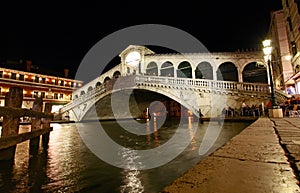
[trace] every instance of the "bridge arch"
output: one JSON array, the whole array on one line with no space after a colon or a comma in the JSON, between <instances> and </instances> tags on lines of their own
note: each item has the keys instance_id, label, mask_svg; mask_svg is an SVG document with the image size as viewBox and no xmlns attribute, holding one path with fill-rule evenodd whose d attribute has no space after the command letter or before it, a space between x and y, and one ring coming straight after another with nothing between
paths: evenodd
<instances>
[{"instance_id":1,"label":"bridge arch","mask_svg":"<svg viewBox=\"0 0 300 193\"><path fill-rule=\"evenodd\" d=\"M174 68L173 63L172 63L168 61L166 62L165 62L161 65L160 72L161 76L165 76L174 77Z\"/></svg>"},{"instance_id":2,"label":"bridge arch","mask_svg":"<svg viewBox=\"0 0 300 193\"><path fill-rule=\"evenodd\" d=\"M111 80L111 78L107 76L106 78L105 76L104 83L105 83L110 80Z\"/></svg>"},{"instance_id":3,"label":"bridge arch","mask_svg":"<svg viewBox=\"0 0 300 193\"><path fill-rule=\"evenodd\" d=\"M148 64L146 68L146 74L149 75L154 76L158 76L158 66L155 62L152 62L148 63Z\"/></svg>"},{"instance_id":4,"label":"bridge arch","mask_svg":"<svg viewBox=\"0 0 300 193\"><path fill-rule=\"evenodd\" d=\"M199 115L198 114L197 108L195 108L195 103L189 104L186 100L182 100L181 96L173 95L175 94L164 89L160 89L156 87L145 87L141 88L137 88L133 90L136 91L146 91L155 93L157 96L161 96L163 97L158 97L156 101L154 97L153 101L146 103L145 104L138 107L140 113L141 112L151 105L153 102L158 101L163 102L164 99L170 99L176 102L181 105L180 109L182 109L182 107L186 110L191 112L195 115ZM87 118L96 118L89 113L95 113L95 109L98 117L99 115L97 111L97 110L104 109L100 107L99 106L94 109L91 109L94 107L98 105L102 105L102 101L105 97L109 97L109 95L116 94L118 95L118 92L127 92L125 91L132 92L132 88L122 88L124 89L119 89L111 90L95 97L93 101L93 103L89 103L86 107L85 111L77 118L80 120L84 120ZM111 106L106 108L107 109L107 113L114 113L114 112L110 110ZM134 108L137 104L136 105L136 100L139 101L142 99L136 99L135 97L134 105L130 106ZM127 112L127 115L135 116L134 112ZM107 115L108 117L110 116L114 116L119 117L119 115L113 114L111 115ZM123 104L119 103L121 109L127 109L122 107ZM148 94L147 96L152 96L148 98L153 99L153 95ZM141 95L143 102L144 100L144 96L146 95ZM122 115L126 114L126 112L122 110ZM103 104L107 105L108 104L112 104L104 102ZM125 95L121 93L120 96L124 96ZM104 112L102 111L101 110L100 114ZM111 100L111 97L107 99ZM145 106L142 109L141 106ZM157 89L159 89L159 93L158 91ZM142 103L138 103L139 105ZM126 95L129 93L124 94Z\"/></svg>"},{"instance_id":5,"label":"bridge arch","mask_svg":"<svg viewBox=\"0 0 300 193\"><path fill-rule=\"evenodd\" d=\"M180 78L192 78L192 68L190 63L186 61L184 61L180 63L177 70L177 77Z\"/></svg>"},{"instance_id":6,"label":"bridge arch","mask_svg":"<svg viewBox=\"0 0 300 193\"><path fill-rule=\"evenodd\" d=\"M116 79L120 77L121 75L120 71L115 71L113 74L113 78Z\"/></svg>"},{"instance_id":7,"label":"bridge arch","mask_svg":"<svg viewBox=\"0 0 300 193\"><path fill-rule=\"evenodd\" d=\"M235 64L231 62L225 62L220 65L219 66L216 73L217 75L217 80L226 81L234 81L238 82L238 72L237 68Z\"/></svg>"},{"instance_id":8,"label":"bridge arch","mask_svg":"<svg viewBox=\"0 0 300 193\"><path fill-rule=\"evenodd\" d=\"M204 79L213 80L213 70L212 65L208 62L202 62L198 64L195 71L195 78L198 79Z\"/></svg>"},{"instance_id":9,"label":"bridge arch","mask_svg":"<svg viewBox=\"0 0 300 193\"><path fill-rule=\"evenodd\" d=\"M101 82L98 81L95 86L95 88L97 88L101 86L102 85Z\"/></svg>"},{"instance_id":10,"label":"bridge arch","mask_svg":"<svg viewBox=\"0 0 300 193\"><path fill-rule=\"evenodd\" d=\"M89 86L87 90L87 92L89 92L93 90L93 87L91 86Z\"/></svg>"},{"instance_id":11,"label":"bridge arch","mask_svg":"<svg viewBox=\"0 0 300 193\"><path fill-rule=\"evenodd\" d=\"M242 72L242 76L243 82L258 83L268 83L268 79L267 70L266 66L256 64L258 63L256 62L252 62L245 65Z\"/></svg>"}]
</instances>

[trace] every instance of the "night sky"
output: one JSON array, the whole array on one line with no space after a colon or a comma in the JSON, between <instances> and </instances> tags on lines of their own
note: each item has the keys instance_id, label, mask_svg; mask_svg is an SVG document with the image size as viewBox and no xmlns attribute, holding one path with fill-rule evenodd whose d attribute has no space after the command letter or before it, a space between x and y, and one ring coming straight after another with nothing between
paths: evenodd
<instances>
[{"instance_id":1,"label":"night sky","mask_svg":"<svg viewBox=\"0 0 300 193\"><path fill-rule=\"evenodd\" d=\"M238 1L222 0L208 1L110 1L100 1L95 2L79 1L74 0L69 2L61 1L42 1L38 3L28 3L27 1L17 2L1 3L1 20L0 58L9 59L28 59L32 60L34 64L60 71L64 68L69 68L71 75L75 73L80 62L91 47L104 37L116 31L133 25L142 24L163 24L178 28L185 31L194 36L206 46L210 52L225 51L233 51L244 48L259 48L262 41L266 36L270 20L270 11L282 9L281 0L260 0Z\"/></svg>"}]
</instances>

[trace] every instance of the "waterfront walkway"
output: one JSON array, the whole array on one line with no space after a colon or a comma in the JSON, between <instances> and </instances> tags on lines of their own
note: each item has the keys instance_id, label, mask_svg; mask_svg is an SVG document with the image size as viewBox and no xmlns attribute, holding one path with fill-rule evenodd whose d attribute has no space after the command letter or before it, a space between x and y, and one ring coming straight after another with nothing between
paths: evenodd
<instances>
[{"instance_id":1,"label":"waterfront walkway","mask_svg":"<svg viewBox=\"0 0 300 193\"><path fill-rule=\"evenodd\" d=\"M171 184L163 189L162 193L300 193L299 185L300 153L300 118L260 118L212 154L204 159Z\"/></svg>"}]
</instances>

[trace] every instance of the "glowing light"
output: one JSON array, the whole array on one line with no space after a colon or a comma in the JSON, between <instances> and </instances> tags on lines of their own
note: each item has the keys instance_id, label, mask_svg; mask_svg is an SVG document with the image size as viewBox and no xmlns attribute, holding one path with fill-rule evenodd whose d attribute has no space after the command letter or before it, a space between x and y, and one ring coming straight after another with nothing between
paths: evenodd
<instances>
[{"instance_id":1,"label":"glowing light","mask_svg":"<svg viewBox=\"0 0 300 193\"><path fill-rule=\"evenodd\" d=\"M263 43L263 47L264 47L263 49L265 62L268 62L266 61L271 60L272 47L271 46L271 40L267 39L268 40L264 40Z\"/></svg>"},{"instance_id":2,"label":"glowing light","mask_svg":"<svg viewBox=\"0 0 300 193\"><path fill-rule=\"evenodd\" d=\"M265 55L270 55L272 51L272 47L268 46L270 47L265 47L264 46L263 51Z\"/></svg>"},{"instance_id":3,"label":"glowing light","mask_svg":"<svg viewBox=\"0 0 300 193\"><path fill-rule=\"evenodd\" d=\"M290 56L292 55L286 55L284 58L285 60L290 61L292 57Z\"/></svg>"},{"instance_id":4,"label":"glowing light","mask_svg":"<svg viewBox=\"0 0 300 193\"><path fill-rule=\"evenodd\" d=\"M135 51L132 51L134 52L131 52L126 56L125 61L126 65L131 66L129 67L134 67L134 68L138 67L139 63L141 59L141 56L139 52Z\"/></svg>"},{"instance_id":5,"label":"glowing light","mask_svg":"<svg viewBox=\"0 0 300 193\"><path fill-rule=\"evenodd\" d=\"M272 40L269 39L265 40L262 42L264 47L270 47L271 45L271 41Z\"/></svg>"}]
</instances>

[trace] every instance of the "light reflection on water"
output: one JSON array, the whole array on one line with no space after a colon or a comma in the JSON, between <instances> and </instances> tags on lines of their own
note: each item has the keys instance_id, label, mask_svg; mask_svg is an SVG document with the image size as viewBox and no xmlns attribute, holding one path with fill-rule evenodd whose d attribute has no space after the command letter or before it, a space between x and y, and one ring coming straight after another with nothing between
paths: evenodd
<instances>
[{"instance_id":1,"label":"light reflection on water","mask_svg":"<svg viewBox=\"0 0 300 193\"><path fill-rule=\"evenodd\" d=\"M123 156L125 164L130 164L131 171L112 166L104 162L92 154L82 141L77 131L75 124L51 124L53 130L50 134L50 139L48 148L40 148L37 155L30 155L28 150L29 142L23 142L17 146L14 166L8 167L2 164L0 166L0 192L104 192L115 193L113 192L129 193L142 192L153 193L158 192L164 187L170 183L203 158L198 153L199 146L209 123L199 124L199 128L195 134L192 126L193 122L192 117L189 117L184 125L187 129L191 138L191 143L182 154L170 162L160 167L152 169L139 171L135 169L137 163L133 161L137 158L134 152L127 148L120 149L119 154ZM174 133L174 131L177 127L176 120L168 120L165 126L159 129L155 127L155 122L152 128L148 121L145 123L146 129L155 131L150 134L145 136L137 136L120 129L116 122L112 121L103 122L102 125L110 137L127 147L146 149L153 148L165 143ZM211 153L245 128L250 123L225 123L216 144L210 151ZM30 130L30 126L22 125L19 132L25 132ZM94 123L86 123L86 127L92 127Z\"/></svg>"}]
</instances>

